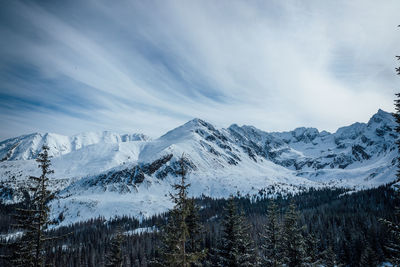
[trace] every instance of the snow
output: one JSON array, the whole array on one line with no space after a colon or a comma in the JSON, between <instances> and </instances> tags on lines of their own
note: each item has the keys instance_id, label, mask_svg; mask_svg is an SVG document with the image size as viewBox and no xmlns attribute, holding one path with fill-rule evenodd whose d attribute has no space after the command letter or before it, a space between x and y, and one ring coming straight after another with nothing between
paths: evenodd
<instances>
[{"instance_id":1,"label":"snow","mask_svg":"<svg viewBox=\"0 0 400 267\"><path fill-rule=\"evenodd\" d=\"M64 219L59 225L65 225L99 216L109 219L123 215L131 215L140 219L164 212L173 206L167 194L171 191L171 184L176 183L178 178L170 173L161 178L157 175L160 171L171 169L178 158L184 154L190 161L193 166L188 175L188 181L191 185L189 192L190 196L199 196L204 195L216 198L225 198L232 194L253 196L264 190L273 195L279 193L286 194L295 193L312 187L319 188L328 186L345 187L355 190L374 187L391 182L395 179L396 168L394 159L397 157L395 123L390 114L380 110L366 123L356 123L346 127L339 128L336 133L320 132L314 128L298 128L291 132L275 133L264 132L254 127L233 125L226 129L217 129L210 124L199 119L194 119L153 141L141 134L130 134L122 135L111 132L86 133L70 136L37 133L14 138L0 142L0 157L4 159L0 164L0 176L3 184L12 188L23 184L29 175L39 175L39 170L34 159L43 144L49 145L55 173L52 177L51 189L58 191L57 198L52 204L52 216L57 219L62 212ZM103 180L105 176L124 171L122 175L129 175L135 167L151 163L171 154L173 158L161 166L153 174L144 173L144 182L137 184L132 182L132 178ZM12 202L18 199L9 199L4 201ZM275 191L270 190L273 185Z\"/></svg>"},{"instance_id":2,"label":"snow","mask_svg":"<svg viewBox=\"0 0 400 267\"><path fill-rule=\"evenodd\" d=\"M4 234L0 234L0 240L7 242L11 240L13 240L22 236L23 234L23 232L22 231L18 231L16 232Z\"/></svg>"},{"instance_id":3,"label":"snow","mask_svg":"<svg viewBox=\"0 0 400 267\"><path fill-rule=\"evenodd\" d=\"M26 160L35 158L40 151L42 146L45 144L49 147L49 155L53 157L57 157L88 146L101 143L104 144L116 144L125 142L140 141L149 141L150 138L142 134L127 134L121 135L113 132L106 131L102 132L91 132L83 133L71 136L67 136L51 133L47 133L43 134L39 133L35 133L5 140L5 141L0 142L0 159L15 160ZM6 155L11 151L10 155Z\"/></svg>"},{"instance_id":4,"label":"snow","mask_svg":"<svg viewBox=\"0 0 400 267\"><path fill-rule=\"evenodd\" d=\"M121 194L117 192L95 192L83 191L66 198L60 198L52 202L52 209L53 215L56 219L62 212L65 218L60 225L68 225L78 221L83 221L98 217L103 217L107 219L111 219L118 215L132 215L140 219L149 217L153 215L161 213L173 207L173 204L169 201L168 190L163 183L153 183L150 189L142 185L139 191L125 194Z\"/></svg>"},{"instance_id":5,"label":"snow","mask_svg":"<svg viewBox=\"0 0 400 267\"><path fill-rule=\"evenodd\" d=\"M145 233L151 233L157 231L156 227L154 226L152 227L146 227L136 228L136 229L124 232L124 235L129 235L127 236L135 235L139 235Z\"/></svg>"}]
</instances>

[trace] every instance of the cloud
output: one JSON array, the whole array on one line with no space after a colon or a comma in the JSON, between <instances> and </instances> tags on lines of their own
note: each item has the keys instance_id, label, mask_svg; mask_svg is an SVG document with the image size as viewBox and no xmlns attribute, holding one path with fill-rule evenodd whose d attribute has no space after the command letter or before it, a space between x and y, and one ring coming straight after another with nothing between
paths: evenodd
<instances>
[{"instance_id":1,"label":"cloud","mask_svg":"<svg viewBox=\"0 0 400 267\"><path fill-rule=\"evenodd\" d=\"M0 132L0 137L4 138L34 131L49 131L66 134L92 130L113 130L123 132L143 132L155 136L194 117L200 117L224 127L232 123L251 124L267 131L286 130L305 125L333 131L338 127L356 121L366 121L379 107L392 112L392 97L398 86L394 72L397 45L400 40L396 10L400 7L398 1L387 1L378 4L373 1L337 1L330 3L315 1L304 3L296 1L170 1L121 1L116 2L102 1L35 2L15 1L7 3L0 12L0 34L5 37L0 40L0 123L7 126Z\"/></svg>"}]
</instances>

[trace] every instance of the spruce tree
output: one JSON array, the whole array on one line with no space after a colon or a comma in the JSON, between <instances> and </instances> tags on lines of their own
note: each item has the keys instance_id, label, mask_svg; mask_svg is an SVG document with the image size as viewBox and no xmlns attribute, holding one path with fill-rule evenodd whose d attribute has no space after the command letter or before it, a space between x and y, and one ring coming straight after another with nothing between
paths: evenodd
<instances>
[{"instance_id":1,"label":"spruce tree","mask_svg":"<svg viewBox=\"0 0 400 267\"><path fill-rule=\"evenodd\" d=\"M400 93L396 93L395 96L398 97L394 100L395 104L395 113L393 113L393 115L397 124L395 131L400 134ZM396 181L399 182L400 182L400 155L397 159L397 177ZM399 138L396 142L398 148L399 154L400 152L400 140ZM395 68L397 75L400 75L400 67ZM397 60L400 60L400 56L396 56Z\"/></svg>"},{"instance_id":2,"label":"spruce tree","mask_svg":"<svg viewBox=\"0 0 400 267\"><path fill-rule=\"evenodd\" d=\"M163 266L180 266L185 267L197 264L205 255L204 251L200 251L199 247L196 243L195 239L190 241L192 231L192 237L194 237L193 229L189 229L188 224L188 219L191 226L197 225L196 218L199 218L194 214L189 215L191 212L195 213L197 208L193 207L191 211L190 205L191 205L187 195L190 184L186 184L186 165L188 160L183 155L179 160L179 169L177 173L181 178L179 183L173 185L173 189L177 192L174 194L170 193L170 197L175 204L168 217L168 221L163 230L163 239L161 251L162 260L157 262Z\"/></svg>"},{"instance_id":3,"label":"spruce tree","mask_svg":"<svg viewBox=\"0 0 400 267\"><path fill-rule=\"evenodd\" d=\"M283 224L282 233L282 241L281 245L282 249L282 254L283 263L290 267L294 267L303 266L305 263L305 259L306 255L305 250L305 244L304 239L302 234L303 230L303 227L299 225L299 216L298 212L294 203L292 202L290 205L288 210L285 215Z\"/></svg>"},{"instance_id":4,"label":"spruce tree","mask_svg":"<svg viewBox=\"0 0 400 267\"><path fill-rule=\"evenodd\" d=\"M14 225L17 230L23 231L23 236L12 245L13 253L10 259L10 263L14 266L18 266L35 267L44 266L45 262L44 247L45 243L53 239L46 237L46 231L50 223L49 215L50 209L48 204L55 196L48 190L49 178L48 176L54 172L54 171L50 169L51 164L48 153L49 147L45 145L42 146L42 151L38 156L36 160L39 164L38 166L41 170L41 175L38 177L30 176L29 179L30 183L29 188L29 201L25 208L17 209L15 217L17 223Z\"/></svg>"},{"instance_id":5,"label":"spruce tree","mask_svg":"<svg viewBox=\"0 0 400 267\"><path fill-rule=\"evenodd\" d=\"M328 246L328 247L322 254L323 261L323 265L327 267L333 267L337 266L336 255L333 250L332 247L333 246Z\"/></svg>"},{"instance_id":6,"label":"spruce tree","mask_svg":"<svg viewBox=\"0 0 400 267\"><path fill-rule=\"evenodd\" d=\"M361 266L378 266L379 262L378 258L375 251L372 249L370 244L368 242L362 254L361 255L361 261L360 259Z\"/></svg>"},{"instance_id":7,"label":"spruce tree","mask_svg":"<svg viewBox=\"0 0 400 267\"><path fill-rule=\"evenodd\" d=\"M122 267L123 265L122 245L123 239L122 228L118 227L115 235L111 240L110 246L110 250L106 256L107 261L105 266L110 267Z\"/></svg>"},{"instance_id":8,"label":"spruce tree","mask_svg":"<svg viewBox=\"0 0 400 267\"><path fill-rule=\"evenodd\" d=\"M396 221L389 221L385 219L381 219L380 221L387 226L390 233L391 238L388 242L386 247L391 255L391 263L395 265L400 265L400 209L397 205L394 209ZM397 124L395 131L400 135L400 93L397 92L395 102L395 112L393 115ZM397 198L400 198L400 155L397 159L397 175L396 182L393 186L395 187L396 191ZM400 152L400 138L398 138L396 142L399 154ZM398 75L400 75L400 67L395 69ZM396 56L397 59L400 60L400 56Z\"/></svg>"},{"instance_id":9,"label":"spruce tree","mask_svg":"<svg viewBox=\"0 0 400 267\"><path fill-rule=\"evenodd\" d=\"M201 251L201 235L203 232L203 227L200 222L199 212L199 208L195 203L194 198L190 198L192 199L188 199L188 214L186 218L186 222L188 229L188 239L187 250L189 253Z\"/></svg>"},{"instance_id":10,"label":"spruce tree","mask_svg":"<svg viewBox=\"0 0 400 267\"><path fill-rule=\"evenodd\" d=\"M255 253L254 247L249 235L249 225L245 222L243 214L238 213L234 199L232 196L229 200L225 209L225 216L222 223L223 229L222 237L218 248L215 266L229 266L233 267L246 266L256 266L258 262Z\"/></svg>"},{"instance_id":11,"label":"spruce tree","mask_svg":"<svg viewBox=\"0 0 400 267\"><path fill-rule=\"evenodd\" d=\"M307 263L311 266L318 266L320 263L321 262L320 255L318 248L319 244L319 239L317 239L313 233L309 233L305 239L305 244L307 255L306 259Z\"/></svg>"},{"instance_id":12,"label":"spruce tree","mask_svg":"<svg viewBox=\"0 0 400 267\"><path fill-rule=\"evenodd\" d=\"M261 247L262 251L262 255L261 259L263 266L267 266L276 267L281 265L280 240L280 224L278 220L278 214L276 202L271 199L268 206L267 215L267 222L264 226L264 235L262 235L263 243Z\"/></svg>"}]
</instances>

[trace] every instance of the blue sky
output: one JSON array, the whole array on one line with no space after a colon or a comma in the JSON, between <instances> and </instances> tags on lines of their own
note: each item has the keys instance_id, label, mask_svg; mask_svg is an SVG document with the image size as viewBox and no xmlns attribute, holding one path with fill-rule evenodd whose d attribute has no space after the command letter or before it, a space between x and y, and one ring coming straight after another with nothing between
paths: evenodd
<instances>
[{"instance_id":1,"label":"blue sky","mask_svg":"<svg viewBox=\"0 0 400 267\"><path fill-rule=\"evenodd\" d=\"M397 12L400 8L400 1L223 1L104 1L8 1L1 4L0 15L0 139L35 132L50 132L69 134L87 131L111 130L123 133L141 132L155 137L195 117L201 118L223 128L233 123L252 125L267 131L290 130L299 126L316 127L320 130L334 131L339 127L357 121L366 121L380 108L392 112L394 93L400 89L399 80L394 71L397 63L394 56L400 54L400 23Z\"/></svg>"}]
</instances>

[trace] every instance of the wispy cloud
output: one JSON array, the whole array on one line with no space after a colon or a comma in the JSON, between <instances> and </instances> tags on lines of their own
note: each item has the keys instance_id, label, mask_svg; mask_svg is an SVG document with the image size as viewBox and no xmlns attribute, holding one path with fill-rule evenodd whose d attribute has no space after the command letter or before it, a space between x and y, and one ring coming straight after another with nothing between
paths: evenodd
<instances>
[{"instance_id":1,"label":"wispy cloud","mask_svg":"<svg viewBox=\"0 0 400 267\"><path fill-rule=\"evenodd\" d=\"M400 53L397 46L400 40L397 11L400 6L399 1L337 1L329 3L322 1L176 1L56 1L44 2L13 1L3 5L0 15L0 123L5 126L0 133L2 138L34 131L49 131L68 134L84 131L105 129L126 132L141 131L155 136L194 117L200 117L222 126L227 126L231 123L252 124L265 130L287 130L301 125L312 126L333 131L338 127L356 121L365 121L379 108L391 111L393 94L399 86L394 73L395 61L393 56Z\"/></svg>"}]
</instances>

